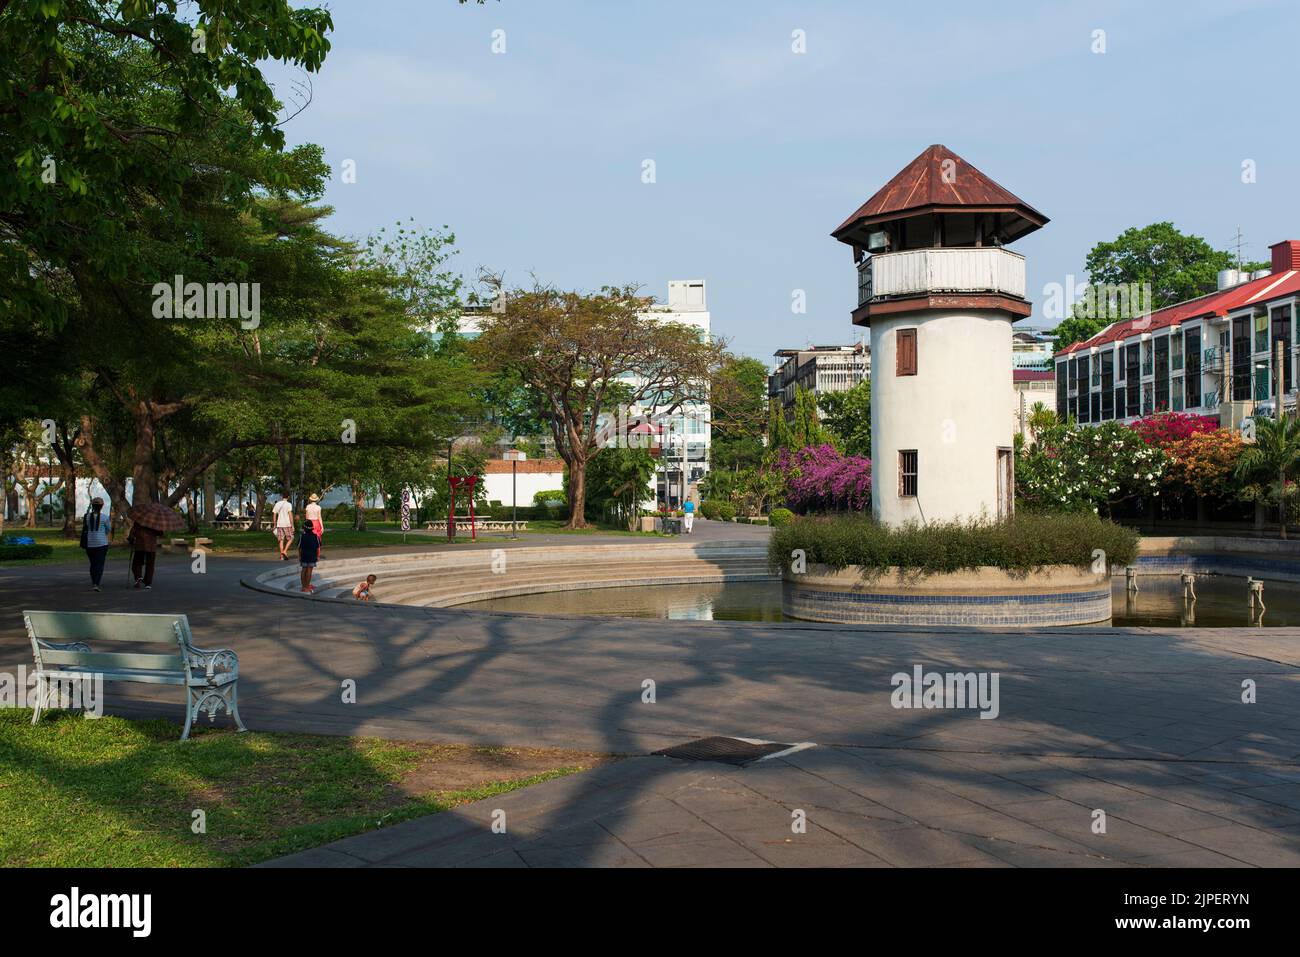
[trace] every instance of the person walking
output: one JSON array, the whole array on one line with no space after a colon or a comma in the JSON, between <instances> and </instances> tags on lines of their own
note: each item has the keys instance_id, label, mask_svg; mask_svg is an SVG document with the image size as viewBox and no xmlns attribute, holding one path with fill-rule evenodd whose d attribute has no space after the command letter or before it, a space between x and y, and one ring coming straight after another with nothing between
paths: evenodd
<instances>
[{"instance_id":1,"label":"person walking","mask_svg":"<svg viewBox=\"0 0 1300 957\"><path fill-rule=\"evenodd\" d=\"M692 533L693 524L695 513L695 503L689 499L685 502L683 511L684 517L684 529L687 534Z\"/></svg>"},{"instance_id":2,"label":"person walking","mask_svg":"<svg viewBox=\"0 0 1300 957\"><path fill-rule=\"evenodd\" d=\"M160 533L154 529L146 527L137 523L133 528L130 535L132 550L131 572L134 579L134 588L138 590L143 586L145 590L151 590L154 577L158 538Z\"/></svg>"},{"instance_id":3,"label":"person walking","mask_svg":"<svg viewBox=\"0 0 1300 957\"><path fill-rule=\"evenodd\" d=\"M103 510L104 502L102 497L97 496L91 499L91 504L83 518L82 536L81 541L88 558L93 590L99 592L112 536L112 527L109 514Z\"/></svg>"},{"instance_id":4,"label":"person walking","mask_svg":"<svg viewBox=\"0 0 1300 957\"><path fill-rule=\"evenodd\" d=\"M283 497L272 507L273 525L273 530L279 550L279 557L281 561L288 560L289 556L288 552L293 539L293 527L294 523L292 503L287 497Z\"/></svg>"},{"instance_id":5,"label":"person walking","mask_svg":"<svg viewBox=\"0 0 1300 957\"><path fill-rule=\"evenodd\" d=\"M315 566L319 560L320 540L311 522L304 521L302 528L299 546L300 572L301 591L305 593L313 593L315 589L311 582Z\"/></svg>"},{"instance_id":6,"label":"person walking","mask_svg":"<svg viewBox=\"0 0 1300 957\"><path fill-rule=\"evenodd\" d=\"M309 497L308 503L305 509L305 517L312 525L323 551L323 538L324 530L321 506L319 504L320 498L316 493L312 493Z\"/></svg>"}]
</instances>

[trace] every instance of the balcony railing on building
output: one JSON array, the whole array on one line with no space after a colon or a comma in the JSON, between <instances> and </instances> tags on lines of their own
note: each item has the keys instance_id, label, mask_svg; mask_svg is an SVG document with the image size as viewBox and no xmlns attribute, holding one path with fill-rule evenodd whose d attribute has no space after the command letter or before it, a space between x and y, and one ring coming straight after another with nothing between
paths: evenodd
<instances>
[{"instance_id":1,"label":"balcony railing on building","mask_svg":"<svg viewBox=\"0 0 1300 957\"><path fill-rule=\"evenodd\" d=\"M1024 256L999 247L958 247L954 248L929 248L877 254L867 258L858 265L859 306L871 299L945 293L996 293L1024 299L1026 286Z\"/></svg>"}]
</instances>

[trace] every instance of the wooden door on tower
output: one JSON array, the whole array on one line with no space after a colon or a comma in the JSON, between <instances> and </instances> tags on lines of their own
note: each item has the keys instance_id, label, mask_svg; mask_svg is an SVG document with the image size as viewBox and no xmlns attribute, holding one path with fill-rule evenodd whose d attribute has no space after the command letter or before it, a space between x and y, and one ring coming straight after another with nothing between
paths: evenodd
<instances>
[{"instance_id":1,"label":"wooden door on tower","mask_svg":"<svg viewBox=\"0 0 1300 957\"><path fill-rule=\"evenodd\" d=\"M1012 449L1000 447L997 451L997 516L1000 521L1010 518L1014 511L1014 462Z\"/></svg>"}]
</instances>

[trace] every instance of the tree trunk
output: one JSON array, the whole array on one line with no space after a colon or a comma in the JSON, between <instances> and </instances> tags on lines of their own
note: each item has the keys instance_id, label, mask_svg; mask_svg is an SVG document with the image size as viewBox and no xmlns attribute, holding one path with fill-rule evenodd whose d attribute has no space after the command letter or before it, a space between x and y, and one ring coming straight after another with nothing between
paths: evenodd
<instances>
[{"instance_id":1,"label":"tree trunk","mask_svg":"<svg viewBox=\"0 0 1300 957\"><path fill-rule=\"evenodd\" d=\"M136 437L132 473L133 482L132 503L136 505L158 500L158 478L154 469L155 429L153 421L144 403L139 403L134 415Z\"/></svg>"},{"instance_id":2,"label":"tree trunk","mask_svg":"<svg viewBox=\"0 0 1300 957\"><path fill-rule=\"evenodd\" d=\"M61 467L64 496L64 520L62 532L65 538L77 537L77 520L79 516L77 496L77 480L75 462L75 448L73 436L65 430L56 435L53 445L56 455Z\"/></svg>"},{"instance_id":3,"label":"tree trunk","mask_svg":"<svg viewBox=\"0 0 1300 957\"><path fill-rule=\"evenodd\" d=\"M1285 469L1279 470L1279 513L1280 535L1281 539L1287 539L1286 488L1286 476ZM1279 408L1279 416L1282 414Z\"/></svg>"},{"instance_id":4,"label":"tree trunk","mask_svg":"<svg viewBox=\"0 0 1300 957\"><path fill-rule=\"evenodd\" d=\"M1262 500L1256 500L1254 504L1255 505L1254 524L1254 529L1258 532L1262 532L1265 524L1265 506Z\"/></svg>"},{"instance_id":5,"label":"tree trunk","mask_svg":"<svg viewBox=\"0 0 1300 957\"><path fill-rule=\"evenodd\" d=\"M1203 528L1206 523L1208 518L1208 504L1206 499L1198 495L1196 498L1196 521L1198 529Z\"/></svg>"},{"instance_id":6,"label":"tree trunk","mask_svg":"<svg viewBox=\"0 0 1300 957\"><path fill-rule=\"evenodd\" d=\"M213 468L209 467L204 473L202 484L203 503L202 510L204 524L210 528L215 520L216 506L215 474Z\"/></svg>"},{"instance_id":7,"label":"tree trunk","mask_svg":"<svg viewBox=\"0 0 1300 957\"><path fill-rule=\"evenodd\" d=\"M353 530L366 532L365 501L364 490L357 478L352 478L351 487L355 511Z\"/></svg>"},{"instance_id":8,"label":"tree trunk","mask_svg":"<svg viewBox=\"0 0 1300 957\"><path fill-rule=\"evenodd\" d=\"M25 527L33 529L37 527L37 509L38 505L36 491L28 489L24 486L23 491L27 511Z\"/></svg>"},{"instance_id":9,"label":"tree trunk","mask_svg":"<svg viewBox=\"0 0 1300 957\"><path fill-rule=\"evenodd\" d=\"M570 518L566 527L572 529L579 529L589 527L585 519L585 475L586 461L575 458L569 463L569 496Z\"/></svg>"},{"instance_id":10,"label":"tree trunk","mask_svg":"<svg viewBox=\"0 0 1300 957\"><path fill-rule=\"evenodd\" d=\"M111 511L116 515L119 527L125 530L128 524L127 516L129 508L129 504L126 498L124 483L120 483L110 472L98 453L93 440L92 422L88 415L82 415L81 426L75 442L82 452L83 459L90 467L95 476L108 493L112 507Z\"/></svg>"}]
</instances>

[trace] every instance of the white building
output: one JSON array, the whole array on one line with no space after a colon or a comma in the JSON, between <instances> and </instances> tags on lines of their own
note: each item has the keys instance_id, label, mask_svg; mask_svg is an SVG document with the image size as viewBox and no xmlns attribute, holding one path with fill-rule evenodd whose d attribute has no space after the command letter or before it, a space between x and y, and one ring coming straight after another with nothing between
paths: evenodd
<instances>
[{"instance_id":1,"label":"white building","mask_svg":"<svg viewBox=\"0 0 1300 957\"><path fill-rule=\"evenodd\" d=\"M1117 320L1086 341L1072 344L1057 355L1055 366L1056 408L1059 415L1083 422L1128 421L1159 411L1191 412L1218 417L1222 426L1236 428L1262 404L1267 414L1274 414L1278 370L1276 356L1281 347L1284 407L1293 409L1296 399L1297 310L1300 306L1300 241L1284 241L1271 246L1271 268L1250 275L1227 269L1220 274L1216 292L1152 312Z\"/></svg>"},{"instance_id":2,"label":"white building","mask_svg":"<svg viewBox=\"0 0 1300 957\"><path fill-rule=\"evenodd\" d=\"M544 491L558 490L563 487L564 462L557 458L516 461L497 459L488 460L485 466L483 481L488 502L500 502L507 507L515 504L515 493L517 489L517 504L521 507L533 506L536 493Z\"/></svg>"},{"instance_id":3,"label":"white building","mask_svg":"<svg viewBox=\"0 0 1300 957\"><path fill-rule=\"evenodd\" d=\"M681 409L668 414L653 403L643 403L633 413L647 416L659 426L659 467L656 478L657 497L665 497L681 506L683 473L687 484L685 498L691 498L698 484L709 471L711 447L711 407L708 401L686 402ZM645 315L648 321L671 322L699 329L706 338L711 336L711 317L707 307L705 280L671 280L668 285L668 302L654 305Z\"/></svg>"},{"instance_id":4,"label":"white building","mask_svg":"<svg viewBox=\"0 0 1300 957\"><path fill-rule=\"evenodd\" d=\"M769 378L768 399L779 400L787 415L791 414L794 406L796 390L800 387L816 396L848 391L870 377L871 361L870 347L862 340L852 345L821 346L814 345L801 349L780 349L774 355L776 366Z\"/></svg>"},{"instance_id":5,"label":"white building","mask_svg":"<svg viewBox=\"0 0 1300 957\"><path fill-rule=\"evenodd\" d=\"M1023 257L1003 247L1046 223L1047 218L941 145L930 146L832 232L833 237L851 246L858 271L858 308L852 313L854 324L870 326L873 357L872 404L873 513L880 522L891 525L1010 516L1014 501L1013 420L1006 415L1006 398L1012 390L1012 323L1029 315Z\"/></svg>"}]
</instances>

